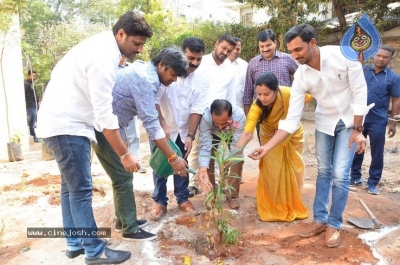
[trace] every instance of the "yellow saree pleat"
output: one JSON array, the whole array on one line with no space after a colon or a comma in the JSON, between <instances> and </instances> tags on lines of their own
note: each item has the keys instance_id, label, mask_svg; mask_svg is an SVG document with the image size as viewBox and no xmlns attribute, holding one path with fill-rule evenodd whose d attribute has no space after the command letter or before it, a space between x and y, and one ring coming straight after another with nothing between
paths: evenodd
<instances>
[{"instance_id":1,"label":"yellow saree pleat","mask_svg":"<svg viewBox=\"0 0 400 265\"><path fill-rule=\"evenodd\" d=\"M264 221L292 221L296 219L306 219L308 216L308 210L301 199L301 192L304 176L304 163L302 158L303 146L303 127L300 123L300 128L295 132L274 148L260 161L259 166L260 171L259 176L256 195L257 201L257 208L260 219ZM290 95L290 88L281 87L269 117L260 124L260 137L262 145L269 141L277 129L279 121L286 118ZM259 113L259 109L258 111L249 112L249 115ZM254 103L252 108L259 108Z\"/></svg>"}]
</instances>

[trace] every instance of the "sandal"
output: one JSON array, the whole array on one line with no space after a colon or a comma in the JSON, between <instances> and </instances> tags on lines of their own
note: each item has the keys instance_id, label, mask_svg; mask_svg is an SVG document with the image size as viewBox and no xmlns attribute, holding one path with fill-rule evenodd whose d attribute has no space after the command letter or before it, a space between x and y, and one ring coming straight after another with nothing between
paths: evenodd
<instances>
[{"instance_id":1,"label":"sandal","mask_svg":"<svg viewBox=\"0 0 400 265\"><path fill-rule=\"evenodd\" d=\"M167 207L163 205L159 204L156 204L154 208L151 212L151 219L156 221L160 220L162 216L164 216L167 212Z\"/></svg>"},{"instance_id":2,"label":"sandal","mask_svg":"<svg viewBox=\"0 0 400 265\"><path fill-rule=\"evenodd\" d=\"M186 212L191 214L198 215L201 213L199 212L198 212L190 201L187 201L185 202L180 205L179 206L179 210Z\"/></svg>"}]
</instances>

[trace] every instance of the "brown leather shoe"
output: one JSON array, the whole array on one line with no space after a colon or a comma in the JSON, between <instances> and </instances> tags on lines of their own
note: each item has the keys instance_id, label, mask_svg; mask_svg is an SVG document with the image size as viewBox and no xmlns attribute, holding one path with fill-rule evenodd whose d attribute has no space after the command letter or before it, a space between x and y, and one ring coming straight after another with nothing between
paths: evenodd
<instances>
[{"instance_id":1,"label":"brown leather shoe","mask_svg":"<svg viewBox=\"0 0 400 265\"><path fill-rule=\"evenodd\" d=\"M327 224L323 223L313 222L309 227L302 232L298 234L300 237L307 238L315 236L321 233L326 230L327 226Z\"/></svg>"},{"instance_id":2,"label":"brown leather shoe","mask_svg":"<svg viewBox=\"0 0 400 265\"><path fill-rule=\"evenodd\" d=\"M336 228L328 227L327 226L326 233L326 246L332 248L339 246L340 242L340 230L334 229Z\"/></svg>"},{"instance_id":3,"label":"brown leather shoe","mask_svg":"<svg viewBox=\"0 0 400 265\"><path fill-rule=\"evenodd\" d=\"M229 207L232 209L237 210L240 208L240 205L237 199L238 198L233 198L227 197Z\"/></svg>"}]
</instances>

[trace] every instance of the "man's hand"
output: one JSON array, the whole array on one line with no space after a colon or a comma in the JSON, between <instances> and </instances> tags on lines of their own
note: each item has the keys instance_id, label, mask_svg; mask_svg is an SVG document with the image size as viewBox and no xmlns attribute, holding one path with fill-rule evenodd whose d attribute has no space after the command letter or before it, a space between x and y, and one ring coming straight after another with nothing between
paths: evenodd
<instances>
[{"instance_id":1,"label":"man's hand","mask_svg":"<svg viewBox=\"0 0 400 265\"><path fill-rule=\"evenodd\" d=\"M213 186L209 180L209 178L208 174L206 170L203 170L199 169L198 173L197 171L198 181L200 186L202 190L206 193L207 193L213 189Z\"/></svg>"},{"instance_id":2,"label":"man's hand","mask_svg":"<svg viewBox=\"0 0 400 265\"><path fill-rule=\"evenodd\" d=\"M192 143L193 141L191 137L186 137L185 139L185 143L184 148L186 151L184 158L187 159L187 158L191 151L192 147Z\"/></svg>"},{"instance_id":3,"label":"man's hand","mask_svg":"<svg viewBox=\"0 0 400 265\"><path fill-rule=\"evenodd\" d=\"M391 138L396 134L396 123L395 121L391 121L389 122L388 137Z\"/></svg>"},{"instance_id":4,"label":"man's hand","mask_svg":"<svg viewBox=\"0 0 400 265\"><path fill-rule=\"evenodd\" d=\"M254 160L258 160L262 158L267 155L269 151L263 146L262 146L255 148L253 151L248 154L248 157Z\"/></svg>"},{"instance_id":5,"label":"man's hand","mask_svg":"<svg viewBox=\"0 0 400 265\"><path fill-rule=\"evenodd\" d=\"M140 169L140 165L138 161L135 156L134 156L130 153L123 158L121 158L121 162L124 167L124 168L126 171L131 173L136 172Z\"/></svg>"},{"instance_id":6,"label":"man's hand","mask_svg":"<svg viewBox=\"0 0 400 265\"><path fill-rule=\"evenodd\" d=\"M179 158L177 162L175 164L171 164L172 167L177 174L182 177L187 177L188 175L188 167L187 163L184 159L180 158Z\"/></svg>"},{"instance_id":7,"label":"man's hand","mask_svg":"<svg viewBox=\"0 0 400 265\"><path fill-rule=\"evenodd\" d=\"M355 130L354 129L350 137L348 146L349 146L350 149L352 149L353 143L356 143L356 148L355 152L358 154L362 154L365 150L366 144L366 140L362 133Z\"/></svg>"}]
</instances>

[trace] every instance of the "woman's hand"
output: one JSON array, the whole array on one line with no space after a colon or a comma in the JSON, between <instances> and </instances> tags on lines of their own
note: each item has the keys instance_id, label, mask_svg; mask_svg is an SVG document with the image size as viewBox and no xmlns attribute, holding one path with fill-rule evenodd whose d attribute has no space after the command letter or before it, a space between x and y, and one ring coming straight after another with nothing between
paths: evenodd
<instances>
[{"instance_id":1,"label":"woman's hand","mask_svg":"<svg viewBox=\"0 0 400 265\"><path fill-rule=\"evenodd\" d=\"M264 157L269 151L263 146L259 146L261 147L258 147L248 154L248 157L254 160L258 160Z\"/></svg>"}]
</instances>

